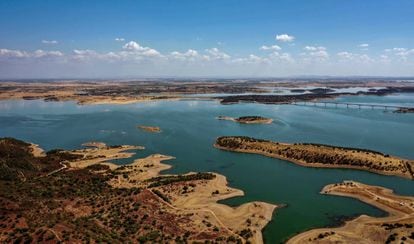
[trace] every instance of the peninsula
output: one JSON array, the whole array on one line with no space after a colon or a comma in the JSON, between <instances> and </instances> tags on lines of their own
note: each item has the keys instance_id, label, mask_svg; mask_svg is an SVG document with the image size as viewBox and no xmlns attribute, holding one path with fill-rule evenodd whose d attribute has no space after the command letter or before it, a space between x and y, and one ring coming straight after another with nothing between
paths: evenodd
<instances>
[{"instance_id":1,"label":"peninsula","mask_svg":"<svg viewBox=\"0 0 414 244\"><path fill-rule=\"evenodd\" d=\"M374 206L388 213L388 217L378 218L362 215L357 218L346 222L344 226L336 228L324 228L311 230L300 234L288 240L287 244L308 243L405 243L414 243L414 197L402 196L394 194L392 190L377 186L373 186L351 181L344 181L344 182L325 186L321 193L324 194L355 198L361 201Z\"/></svg>"},{"instance_id":2,"label":"peninsula","mask_svg":"<svg viewBox=\"0 0 414 244\"><path fill-rule=\"evenodd\" d=\"M349 148L319 144L305 143L297 143L291 144L271 141L241 136L226 136L217 138L214 146L220 149L229 151L258 154L288 161L306 167L333 168L345 168L363 170L385 175L393 175L411 179L414 179L414 161L403 159L378 152L370 150L355 148Z\"/></svg>"},{"instance_id":3,"label":"peninsula","mask_svg":"<svg viewBox=\"0 0 414 244\"><path fill-rule=\"evenodd\" d=\"M263 243L261 230L270 220L276 205L260 202L250 202L237 207L232 207L216 202L223 199L243 195L243 191L229 187L224 176L214 173L189 173L181 175L160 175L160 171L171 167L161 162L174 157L157 154L136 160L130 165L115 165L109 160L129 157L133 154L127 150L144 148L137 146L107 146L103 143L93 142L85 144L86 148L72 151L52 150L40 155L34 145L11 138L0 138L0 205L0 224L2 228L0 235L0 242L97 242L120 243L137 241L143 243L163 243L167 242L182 243L188 242L251 243Z\"/></svg>"}]
</instances>

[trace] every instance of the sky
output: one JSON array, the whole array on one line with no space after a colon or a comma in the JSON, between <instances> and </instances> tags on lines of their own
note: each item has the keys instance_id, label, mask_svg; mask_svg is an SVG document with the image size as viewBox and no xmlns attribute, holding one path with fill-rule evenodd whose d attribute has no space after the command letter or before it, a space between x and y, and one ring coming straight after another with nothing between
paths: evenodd
<instances>
[{"instance_id":1,"label":"sky","mask_svg":"<svg viewBox=\"0 0 414 244\"><path fill-rule=\"evenodd\" d=\"M150 77L276 77L314 75L347 76L414 76L414 0L378 0L372 1L350 0L275 0L271 1L221 0L125 0L121 1L97 0L50 0L0 0L0 79L21 78L127 78Z\"/></svg>"}]
</instances>

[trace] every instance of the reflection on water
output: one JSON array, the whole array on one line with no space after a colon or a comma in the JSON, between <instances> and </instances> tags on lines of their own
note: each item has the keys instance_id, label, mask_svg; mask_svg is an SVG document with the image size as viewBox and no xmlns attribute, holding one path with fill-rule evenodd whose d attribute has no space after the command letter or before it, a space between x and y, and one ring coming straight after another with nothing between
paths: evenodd
<instances>
[{"instance_id":1,"label":"reflection on water","mask_svg":"<svg viewBox=\"0 0 414 244\"><path fill-rule=\"evenodd\" d=\"M221 105L215 101L165 101L120 105L88 105L80 106L73 102L13 101L0 101L0 136L10 136L37 143L46 149L59 148L73 149L88 141L102 141L111 145L128 144L145 146L146 150L137 150L133 159L114 160L115 163L124 164L141 157L156 153L171 155L177 158L168 162L174 166L167 173L184 173L190 171L215 171L227 176L232 186L243 190L247 196L226 200L228 204L235 205L254 200L287 204L287 207L277 210L272 221L265 229L264 236L268 243L278 243L289 236L307 229L334 224L335 217L365 214L380 216L384 213L370 206L353 199L333 196L320 195L319 192L324 185L350 179L391 188L402 194L414 195L414 181L393 177L383 176L361 171L349 170L304 168L287 162L258 155L243 154L221 151L211 147L216 137L224 135L242 135L288 142L310 142L371 149L407 158L414 158L414 114L403 114L385 113L381 110L334 108L327 108L286 105L243 104ZM414 97L410 95L393 95L384 97L368 96L354 96L337 98L340 101L401 104L414 104ZM214 119L220 115L236 117L246 115L257 115L272 118L276 121L269 125L244 125L228 121L221 121ZM138 124L160 126L162 133L147 133L136 128Z\"/></svg>"}]
</instances>

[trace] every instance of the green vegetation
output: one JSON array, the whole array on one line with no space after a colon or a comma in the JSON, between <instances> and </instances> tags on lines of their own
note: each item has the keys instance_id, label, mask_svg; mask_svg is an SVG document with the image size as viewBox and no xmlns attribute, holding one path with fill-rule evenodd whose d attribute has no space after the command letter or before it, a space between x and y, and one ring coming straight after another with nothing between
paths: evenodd
<instances>
[{"instance_id":1,"label":"green vegetation","mask_svg":"<svg viewBox=\"0 0 414 244\"><path fill-rule=\"evenodd\" d=\"M306 164L310 166L318 164L341 167L352 167L370 170L380 173L395 174L400 176L403 175L410 178L414 178L413 166L414 162L393 157L376 151L365 149L324 145L325 144L303 143L287 144L241 136L218 137L215 145L222 149L233 151L237 151L255 153L273 157L285 159L297 163Z\"/></svg>"},{"instance_id":2,"label":"green vegetation","mask_svg":"<svg viewBox=\"0 0 414 244\"><path fill-rule=\"evenodd\" d=\"M33 157L31 150L31 144L11 138L0 138L0 239L7 243L69 242L84 243L129 243L138 241L142 243L167 243L171 242L184 243L188 240L193 240L203 242L220 238L224 240L229 236L216 229L212 229L204 236L198 236L189 229L186 223L192 219L188 216L184 216L169 208L165 203L171 200L158 189L152 189L153 194L147 189L141 189L136 187L126 188L115 188L107 183L118 177L118 173L128 178L128 174L120 170L112 172L107 165L100 164L92 165L83 169L61 170L54 174L47 174L63 167L61 163L79 159L82 155L72 153L59 149L48 151L44 157ZM177 182L214 179L215 175L210 173L196 173L187 175L155 177L149 180L151 187L170 184ZM188 186L181 187L184 191L188 191ZM196 187L190 181L189 186ZM124 166L123 169L132 166Z\"/></svg>"},{"instance_id":3,"label":"green vegetation","mask_svg":"<svg viewBox=\"0 0 414 244\"><path fill-rule=\"evenodd\" d=\"M151 182L148 187L151 188L165 185L172 184L177 182L181 182L199 180L210 180L215 178L215 175L211 173L195 173L193 174L182 175L166 176L161 176L152 178L147 180L147 181Z\"/></svg>"}]
</instances>

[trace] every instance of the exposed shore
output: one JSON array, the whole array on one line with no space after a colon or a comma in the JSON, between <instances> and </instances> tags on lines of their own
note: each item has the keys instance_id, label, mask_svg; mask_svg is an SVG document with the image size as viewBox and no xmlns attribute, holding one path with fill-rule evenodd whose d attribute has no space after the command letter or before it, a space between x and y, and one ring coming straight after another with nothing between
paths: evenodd
<instances>
[{"instance_id":1,"label":"exposed shore","mask_svg":"<svg viewBox=\"0 0 414 244\"><path fill-rule=\"evenodd\" d=\"M236 122L243 124L271 124L273 121L273 119L263 117L259 116L244 116L236 118L225 116L218 116L217 119L220 120L226 120Z\"/></svg>"},{"instance_id":2,"label":"exposed shore","mask_svg":"<svg viewBox=\"0 0 414 244\"><path fill-rule=\"evenodd\" d=\"M351 181L345 181L341 183L328 185L324 187L321 193L324 194L355 198L361 201L374 206L388 213L389 217L377 218L364 215L346 222L344 226L336 228L325 228L310 230L292 237L287 243L293 244L300 243L388 243L396 241L396 243L405 242L410 243L414 242L414 197L402 196L394 194L392 190L377 186L373 186Z\"/></svg>"},{"instance_id":3,"label":"exposed shore","mask_svg":"<svg viewBox=\"0 0 414 244\"><path fill-rule=\"evenodd\" d=\"M144 131L149 132L156 133L160 133L161 131L160 127L154 126L150 126L140 125L136 127Z\"/></svg>"},{"instance_id":4,"label":"exposed shore","mask_svg":"<svg viewBox=\"0 0 414 244\"><path fill-rule=\"evenodd\" d=\"M339 147L319 144L301 143L290 144L286 143L276 142L240 136L229 136L225 137L218 137L214 146L219 149L237 152L258 154L288 161L306 167L329 168L340 168L364 170L385 175L393 175L410 179L414 179L414 161L407 160L373 151L364 149Z\"/></svg>"},{"instance_id":5,"label":"exposed shore","mask_svg":"<svg viewBox=\"0 0 414 244\"><path fill-rule=\"evenodd\" d=\"M139 81L81 81L77 80L49 82L45 81L23 82L12 81L0 83L0 100L13 99L35 100L42 99L49 102L58 101L75 101L79 104L125 104L164 100L177 100L190 98L186 95L207 94L236 94L229 96L213 96L207 99L218 99L223 104L229 104L241 102L254 102L268 104L288 104L293 102L310 101L321 99L328 99L346 95L375 95L380 96L398 93L414 93L414 88L412 82L407 82L390 80L386 81L360 79L352 82L335 80L316 81L311 79L301 81L297 80L293 83L287 80L259 80L245 81L241 80L213 81L172 81L158 80L149 82L145 80ZM281 94L277 95L269 94L271 91L277 93L278 89L290 88L292 92L303 92L306 87L310 93L302 94ZM372 88L367 91L360 91L355 93L345 92L332 93L333 89L350 88ZM204 95L200 97L194 96L190 99L206 99ZM266 95L259 95L263 93L269 93Z\"/></svg>"},{"instance_id":6,"label":"exposed shore","mask_svg":"<svg viewBox=\"0 0 414 244\"><path fill-rule=\"evenodd\" d=\"M271 219L273 212L277 206L275 205L262 202L252 202L244 204L235 208L222 204L217 203L217 201L238 196L244 196L243 191L229 187L226 178L221 175L213 173L202 173L211 175L211 179L206 179L182 180L175 183L167 184L163 184L154 187L150 184L166 177L183 177L174 175L160 175L161 171L172 167L161 162L174 157L157 154L136 160L131 164L123 166L116 165L108 162L112 159L128 157L132 155L123 151L127 150L141 148L134 146L122 146L115 148L91 148L73 151L77 154L83 154L83 159L70 163L71 168L85 168L92 165L100 164L107 165L113 171L119 175L108 182L114 187L119 188L128 188L137 187L161 194L163 202L173 211L177 211L180 213L191 213L195 228L205 228L205 225L210 226L215 226L226 233L225 236L232 235L238 236L244 242L248 240L253 243L263 243L262 235L261 231ZM194 173L189 173L183 176L191 178L198 175Z\"/></svg>"}]
</instances>

